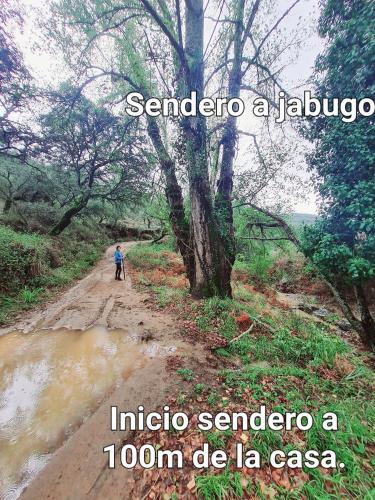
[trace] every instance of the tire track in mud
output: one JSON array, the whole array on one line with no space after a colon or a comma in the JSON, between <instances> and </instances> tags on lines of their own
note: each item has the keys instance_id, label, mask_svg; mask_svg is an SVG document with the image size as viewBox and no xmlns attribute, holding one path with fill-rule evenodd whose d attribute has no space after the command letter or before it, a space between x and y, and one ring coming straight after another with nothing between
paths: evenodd
<instances>
[{"instance_id":1,"label":"tire track in mud","mask_svg":"<svg viewBox=\"0 0 375 500\"><path fill-rule=\"evenodd\" d=\"M168 395L175 391L178 380L170 375L166 368L168 355L178 355L200 363L205 361L204 351L196 344L192 345L181 338L178 327L173 317L167 314L149 309L146 304L148 295L132 288L130 276L126 276L125 281L115 281L113 258L115 245L107 250L104 256L87 277L62 294L55 302L48 304L36 311L28 313L12 327L0 330L0 334L15 331L31 332L47 329L87 330L94 325L120 331L137 342L144 343L149 356L144 365L132 371L115 391L110 390L99 407L76 431L61 448L57 450L45 467L21 495L21 499L83 499L122 498L132 476L121 471L107 471L106 466L107 457L102 448L112 442L122 443L127 436L123 433L112 433L109 426L110 406L114 405L134 412L141 404L150 411L164 404ZM127 249L133 243L126 243Z\"/></svg>"}]
</instances>

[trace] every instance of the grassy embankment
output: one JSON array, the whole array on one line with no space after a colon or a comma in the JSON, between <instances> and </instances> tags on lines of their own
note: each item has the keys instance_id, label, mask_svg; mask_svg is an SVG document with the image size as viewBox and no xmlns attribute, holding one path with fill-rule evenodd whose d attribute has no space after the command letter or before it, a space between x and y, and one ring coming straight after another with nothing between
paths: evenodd
<instances>
[{"instance_id":1,"label":"grassy embankment","mask_svg":"<svg viewBox=\"0 0 375 500\"><path fill-rule=\"evenodd\" d=\"M211 349L206 368L181 365L173 366L181 380L181 391L170 403L173 410L180 409L192 416L204 411L257 411L262 403L271 411L309 411L314 417L314 425L309 431L215 432L206 433L190 429L182 433L175 432L139 433L134 439L136 444L151 442L157 447L185 450L186 466L183 471L138 471L139 492L148 491L153 499L164 493L163 498L179 498L186 492L204 499L245 498L315 499L362 498L369 500L375 497L373 478L375 435L374 373L369 366L369 355L354 350L327 324L320 323L299 314L277 301L270 285L269 273L264 274L266 282L255 275L252 266L242 262L235 266L233 300L212 299L192 301L188 294L187 284L179 258L165 245L140 245L132 248L127 255L132 267L133 280L152 293L153 307L163 308L176 314L185 334L205 343L209 350L213 335L222 339L224 345ZM234 443L243 442L245 449L257 449L262 457L262 468L235 470L233 462L224 470L212 469L202 472L195 471L189 462L192 449L202 446L207 441L211 449L225 448L231 458ZM346 468L330 470L320 467L313 469L271 469L267 464L269 453L277 449L288 451L293 449L322 451L330 449L336 452L338 463L343 462ZM329 411L338 414L339 429L336 433L321 430L322 415ZM240 337L253 324L252 330Z\"/></svg>"},{"instance_id":2,"label":"grassy embankment","mask_svg":"<svg viewBox=\"0 0 375 500\"><path fill-rule=\"evenodd\" d=\"M107 236L96 229L76 223L58 238L51 238L43 234L18 232L9 227L0 224L0 324L6 324L18 313L23 310L32 308L37 304L51 297L53 293L85 274L95 263L99 258L108 242Z\"/></svg>"}]
</instances>

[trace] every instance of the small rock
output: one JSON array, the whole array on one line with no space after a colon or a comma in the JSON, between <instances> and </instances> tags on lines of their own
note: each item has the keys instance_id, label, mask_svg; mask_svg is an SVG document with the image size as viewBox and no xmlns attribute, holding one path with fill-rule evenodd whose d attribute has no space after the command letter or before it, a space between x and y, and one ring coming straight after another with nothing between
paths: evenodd
<instances>
[{"instance_id":1,"label":"small rock","mask_svg":"<svg viewBox=\"0 0 375 500\"><path fill-rule=\"evenodd\" d=\"M154 339L154 337L151 331L147 330L143 332L141 336L141 341L147 342Z\"/></svg>"},{"instance_id":2,"label":"small rock","mask_svg":"<svg viewBox=\"0 0 375 500\"><path fill-rule=\"evenodd\" d=\"M297 306L298 309L309 314L311 314L317 309L316 306L312 305L313 304L299 303Z\"/></svg>"},{"instance_id":3,"label":"small rock","mask_svg":"<svg viewBox=\"0 0 375 500\"><path fill-rule=\"evenodd\" d=\"M350 323L346 318L345 320L344 318L339 320L335 323L341 330L346 331L350 331L352 328Z\"/></svg>"},{"instance_id":4,"label":"small rock","mask_svg":"<svg viewBox=\"0 0 375 500\"><path fill-rule=\"evenodd\" d=\"M312 314L317 317L321 319L325 319L329 314L329 311L325 308L320 308L315 310L314 310Z\"/></svg>"}]
</instances>

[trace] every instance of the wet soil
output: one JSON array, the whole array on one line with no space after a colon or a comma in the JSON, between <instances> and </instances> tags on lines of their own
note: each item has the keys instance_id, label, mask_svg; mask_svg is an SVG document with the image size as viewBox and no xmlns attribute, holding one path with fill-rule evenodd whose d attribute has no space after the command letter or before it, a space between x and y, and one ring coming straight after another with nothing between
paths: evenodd
<instances>
[{"instance_id":1,"label":"wet soil","mask_svg":"<svg viewBox=\"0 0 375 500\"><path fill-rule=\"evenodd\" d=\"M0 330L0 471L0 498L11 500L19 497L29 499L60 498L123 498L127 480L131 482L131 473L124 470L107 470L107 456L102 447L114 443L119 446L129 435L125 432L111 432L110 427L110 407L115 406L124 411L135 411L140 404L150 411L163 405L169 394L175 390L177 382L167 369L168 359L177 356L187 359L189 363L200 363L204 358L203 349L184 341L173 318L165 313L149 309L147 295L133 289L129 276L122 282L115 281L113 259L114 247L110 247L103 258L88 276L54 302L33 313L27 315L10 328Z\"/></svg>"}]
</instances>

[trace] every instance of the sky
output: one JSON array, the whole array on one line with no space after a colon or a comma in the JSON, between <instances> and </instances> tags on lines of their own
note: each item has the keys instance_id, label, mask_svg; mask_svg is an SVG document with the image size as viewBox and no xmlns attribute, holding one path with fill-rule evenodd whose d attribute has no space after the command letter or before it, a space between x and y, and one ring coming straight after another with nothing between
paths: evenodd
<instances>
[{"instance_id":1,"label":"sky","mask_svg":"<svg viewBox=\"0 0 375 500\"><path fill-rule=\"evenodd\" d=\"M38 21L43 14L47 14L46 0L22 0L23 9L25 14L25 25L22 33L17 33L16 38L22 50L27 66L39 85L46 86L56 86L61 81L68 77L69 73L64 63L62 54L55 52L43 42L38 25ZM283 22L282 27L289 33L293 31L299 23L301 32L305 33L305 38L296 59L283 70L283 83L292 95L297 95L309 87L304 84L312 74L315 58L322 49L323 45L315 30L316 22L319 12L318 8L319 0L301 0ZM304 195L296 196L293 202L294 211L306 213L317 213L316 197L311 187ZM292 5L293 0L274 0L275 15L283 12ZM294 168L298 169L301 174L302 179L306 181L308 177L304 164L298 159L297 164ZM246 155L246 141L241 141L239 155ZM246 128L247 123L239 121L241 129Z\"/></svg>"}]
</instances>

